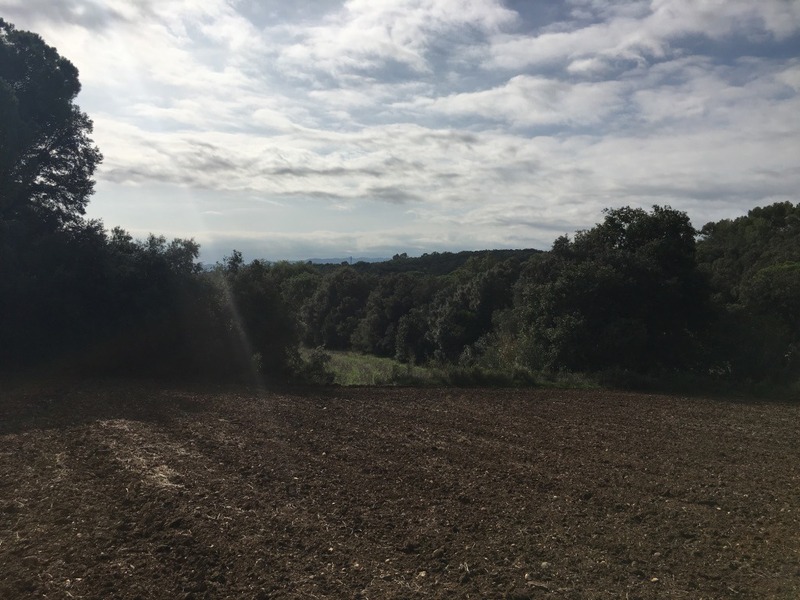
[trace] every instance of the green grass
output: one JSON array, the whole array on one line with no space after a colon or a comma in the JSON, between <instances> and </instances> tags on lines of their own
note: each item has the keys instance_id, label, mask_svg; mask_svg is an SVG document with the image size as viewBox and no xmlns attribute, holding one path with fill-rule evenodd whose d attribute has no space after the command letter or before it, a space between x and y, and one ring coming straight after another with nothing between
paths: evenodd
<instances>
[{"instance_id":1,"label":"green grass","mask_svg":"<svg viewBox=\"0 0 800 600\"><path fill-rule=\"evenodd\" d=\"M408 364L403 364L392 359L349 352L329 352L331 358L326 368L334 374L334 383L344 386L375 386L398 385L436 385L439 381L434 370Z\"/></svg>"},{"instance_id":2,"label":"green grass","mask_svg":"<svg viewBox=\"0 0 800 600\"><path fill-rule=\"evenodd\" d=\"M502 370L476 366L436 365L420 366L401 363L393 359L353 352L300 349L301 356L308 361L316 357L319 362L307 373L316 376L314 383L324 385L330 383L342 386L476 387L505 388L532 387L566 389L616 389L668 393L715 395L794 399L800 399L800 382L780 387L730 385L714 380L678 375L660 378L614 371L592 374L564 372L533 372L525 370Z\"/></svg>"},{"instance_id":3,"label":"green grass","mask_svg":"<svg viewBox=\"0 0 800 600\"><path fill-rule=\"evenodd\" d=\"M600 387L595 380L581 374L567 373L532 373L525 371L512 372L478 367L440 366L419 366L401 363L392 359L356 353L355 352L327 352L330 357L325 368L334 375L333 383L344 386L390 386L394 385L419 386L492 387L528 387L573 388L595 388Z\"/></svg>"}]
</instances>

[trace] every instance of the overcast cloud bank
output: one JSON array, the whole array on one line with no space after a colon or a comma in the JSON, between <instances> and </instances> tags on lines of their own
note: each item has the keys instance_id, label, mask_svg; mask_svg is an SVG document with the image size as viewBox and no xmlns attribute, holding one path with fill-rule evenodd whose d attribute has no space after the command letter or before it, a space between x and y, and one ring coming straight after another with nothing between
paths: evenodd
<instances>
[{"instance_id":1,"label":"overcast cloud bank","mask_svg":"<svg viewBox=\"0 0 800 600\"><path fill-rule=\"evenodd\" d=\"M292 3L249 0L103 0L0 0L0 15L22 28L37 32L79 68L84 89L78 101L95 122L95 138L105 157L89 214L144 236L148 231L195 238L204 245L204 260L216 260L236 246L250 258L291 259L330 255L372 255L502 247L548 247L555 237L599 222L604 206L668 204L689 213L695 225L741 214L756 205L797 199L800 182L800 3L782 0L744 1L659 0L636 2L581 0L547 3L477 0L318 1Z\"/></svg>"}]
</instances>

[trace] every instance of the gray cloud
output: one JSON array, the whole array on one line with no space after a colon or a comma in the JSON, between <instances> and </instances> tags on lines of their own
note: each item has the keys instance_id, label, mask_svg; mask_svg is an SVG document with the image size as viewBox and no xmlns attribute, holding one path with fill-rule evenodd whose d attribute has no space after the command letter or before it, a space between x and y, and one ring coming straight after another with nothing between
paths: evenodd
<instances>
[{"instance_id":1,"label":"gray cloud","mask_svg":"<svg viewBox=\"0 0 800 600\"><path fill-rule=\"evenodd\" d=\"M732 203L737 205L746 204L756 205L777 197L788 199L796 197L797 193L795 184L799 174L795 169L795 177L791 180L786 180L781 176L766 177L742 183L733 183L710 180L693 182L692 185L677 185L661 184L657 185L637 184L627 186L622 190L626 196L648 198L681 199L688 202L697 201L712 201Z\"/></svg>"},{"instance_id":2,"label":"gray cloud","mask_svg":"<svg viewBox=\"0 0 800 600\"><path fill-rule=\"evenodd\" d=\"M380 177L382 173L378 169L360 168L351 169L344 167L322 168L315 168L298 166L296 167L290 166L266 169L262 173L269 176L288 176L302 178L328 176L338 177L345 176L357 176Z\"/></svg>"},{"instance_id":3,"label":"gray cloud","mask_svg":"<svg viewBox=\"0 0 800 600\"><path fill-rule=\"evenodd\" d=\"M98 174L97 200L106 221L135 229L212 228L208 240L241 238L263 249L262 256L362 254L371 248L420 251L514 245L548 247L554 234L568 233L598 221L603 207L670 203L700 223L794 194L800 185L796 158L800 135L800 65L791 43L800 39L800 4L781 0L733 0L718 5L684 0L526 2L521 0L401 0L397 3L325 0L319 3L242 0L175 2L0 0L4 13L20 27L38 31L80 68L84 91L80 104L95 120L95 138L106 158ZM132 200L140 189L153 197L154 210L136 210ZM181 207L160 211L177 196ZM265 230L277 243L262 241Z\"/></svg>"},{"instance_id":4,"label":"gray cloud","mask_svg":"<svg viewBox=\"0 0 800 600\"><path fill-rule=\"evenodd\" d=\"M404 204L410 202L417 202L423 200L419 196L397 186L379 186L368 188L365 195L370 198L373 198L377 200L394 204Z\"/></svg>"},{"instance_id":5,"label":"gray cloud","mask_svg":"<svg viewBox=\"0 0 800 600\"><path fill-rule=\"evenodd\" d=\"M764 35L780 41L800 31L800 6L796 2L733 0L717 5L685 0L660 0L653 2L592 2L572 2L579 9L574 21L565 21L553 30L533 35L520 34L495 36L486 66L491 68L522 69L531 66L547 64L573 65L573 72L603 70L606 62L619 60L632 61L642 66L681 54L681 41L691 36L702 36L713 39L736 35L752 37Z\"/></svg>"},{"instance_id":6,"label":"gray cloud","mask_svg":"<svg viewBox=\"0 0 800 600\"><path fill-rule=\"evenodd\" d=\"M238 170L248 170L252 165L254 161L250 160L242 162L236 162L230 158L224 156L220 149L210 144L198 143L194 143L194 151L190 150L186 153L177 157L176 169L187 173L196 172L208 174L228 172Z\"/></svg>"},{"instance_id":7,"label":"gray cloud","mask_svg":"<svg viewBox=\"0 0 800 600\"><path fill-rule=\"evenodd\" d=\"M5 0L0 3L0 8L6 19L12 22L18 21L25 22L31 21L48 22L59 24L77 25L92 30L102 30L127 20L120 12L111 7L83 0L59 0L55 2L51 0L27 0L21 1Z\"/></svg>"}]
</instances>

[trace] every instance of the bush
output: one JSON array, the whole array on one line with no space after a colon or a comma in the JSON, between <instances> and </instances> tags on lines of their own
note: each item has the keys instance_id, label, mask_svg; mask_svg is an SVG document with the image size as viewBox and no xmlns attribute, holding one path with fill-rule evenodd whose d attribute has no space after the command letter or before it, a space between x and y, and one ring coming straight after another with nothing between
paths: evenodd
<instances>
[{"instance_id":1,"label":"bush","mask_svg":"<svg viewBox=\"0 0 800 600\"><path fill-rule=\"evenodd\" d=\"M296 383L300 383L312 385L330 385L334 383L335 375L329 368L332 357L321 347L317 347L309 352L305 357L299 352L295 352L292 356L289 363L289 369L290 381Z\"/></svg>"}]
</instances>

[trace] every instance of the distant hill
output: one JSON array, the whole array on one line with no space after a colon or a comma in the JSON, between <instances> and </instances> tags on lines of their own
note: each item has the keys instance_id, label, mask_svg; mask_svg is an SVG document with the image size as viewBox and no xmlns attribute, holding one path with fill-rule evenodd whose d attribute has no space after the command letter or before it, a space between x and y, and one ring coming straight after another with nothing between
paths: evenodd
<instances>
[{"instance_id":1,"label":"distant hill","mask_svg":"<svg viewBox=\"0 0 800 600\"><path fill-rule=\"evenodd\" d=\"M376 258L364 257L347 257L341 258L313 258L307 259L303 262L322 265L327 265L331 264L340 265L343 263L353 264L361 262L367 263L384 262L390 260L389 258L385 257Z\"/></svg>"},{"instance_id":2,"label":"distant hill","mask_svg":"<svg viewBox=\"0 0 800 600\"><path fill-rule=\"evenodd\" d=\"M543 251L534 249L502 249L498 250L464 251L455 253L451 252L435 252L417 257L409 257L405 254L396 255L391 259L360 259L352 261L352 267L361 272L376 275L381 275L390 273L417 272L432 275L446 275L455 271L461 267L472 258L490 257L498 261L502 261L513 258L523 261ZM351 264L349 259L330 259L330 262L316 262L311 260L324 271L333 270L344 262Z\"/></svg>"}]
</instances>

